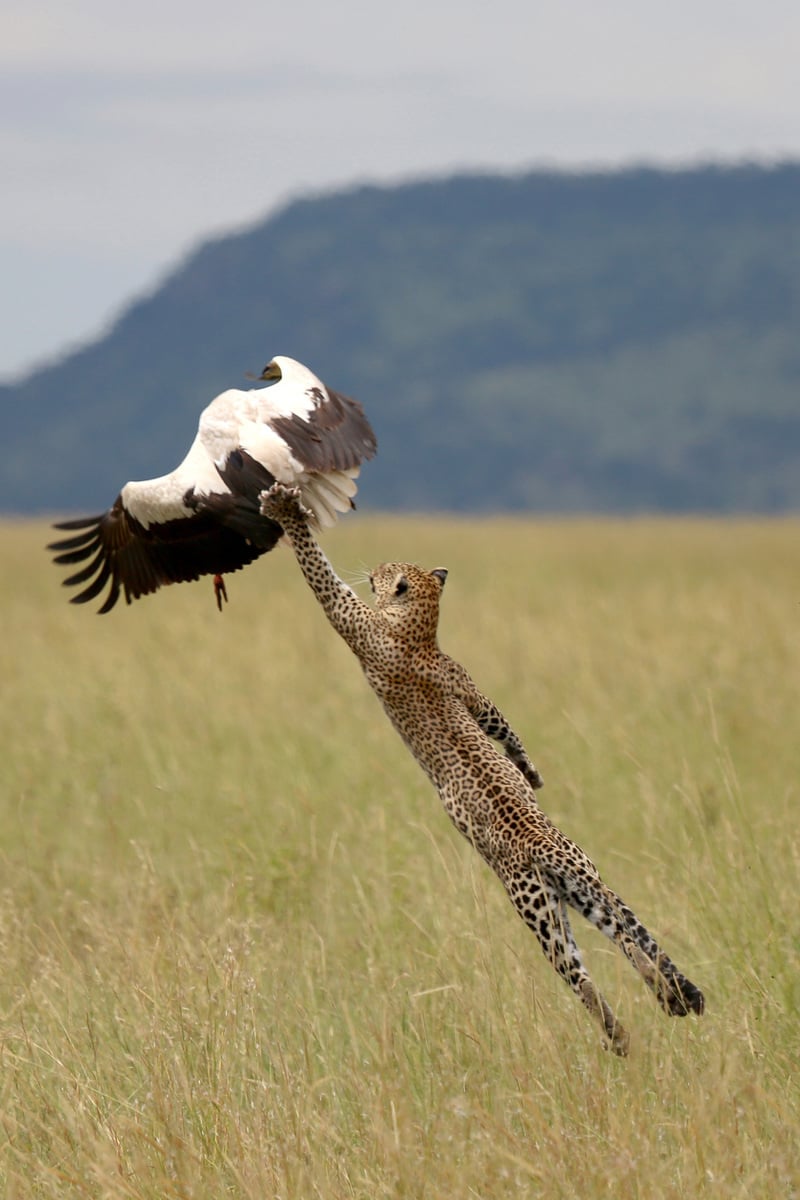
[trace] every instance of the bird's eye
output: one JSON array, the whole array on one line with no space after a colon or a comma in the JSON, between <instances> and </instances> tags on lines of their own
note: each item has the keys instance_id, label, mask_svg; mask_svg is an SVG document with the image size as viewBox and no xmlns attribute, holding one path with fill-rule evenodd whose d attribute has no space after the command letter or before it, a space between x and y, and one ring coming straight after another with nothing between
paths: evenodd
<instances>
[{"instance_id":1,"label":"bird's eye","mask_svg":"<svg viewBox=\"0 0 800 1200\"><path fill-rule=\"evenodd\" d=\"M408 582L405 577L401 576L398 580L395 587L395 595L400 596L404 594L408 591Z\"/></svg>"}]
</instances>

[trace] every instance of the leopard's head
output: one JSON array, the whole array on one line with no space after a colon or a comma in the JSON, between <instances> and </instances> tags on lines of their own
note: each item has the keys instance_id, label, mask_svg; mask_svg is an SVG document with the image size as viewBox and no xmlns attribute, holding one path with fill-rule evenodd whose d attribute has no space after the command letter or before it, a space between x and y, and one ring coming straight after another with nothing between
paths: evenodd
<instances>
[{"instance_id":1,"label":"leopard's head","mask_svg":"<svg viewBox=\"0 0 800 1200\"><path fill-rule=\"evenodd\" d=\"M428 571L414 564L398 563L386 563L378 566L370 573L369 580L375 599L375 608L399 635L407 635L414 640L435 640L438 623L440 597L447 577L447 569L439 568Z\"/></svg>"}]
</instances>

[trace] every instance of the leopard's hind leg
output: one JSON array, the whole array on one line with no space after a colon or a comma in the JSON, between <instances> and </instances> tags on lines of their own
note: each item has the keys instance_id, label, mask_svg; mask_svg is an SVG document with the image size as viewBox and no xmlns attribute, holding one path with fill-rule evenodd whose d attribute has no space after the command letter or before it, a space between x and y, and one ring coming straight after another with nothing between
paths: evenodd
<instances>
[{"instance_id":1,"label":"leopard's hind leg","mask_svg":"<svg viewBox=\"0 0 800 1200\"><path fill-rule=\"evenodd\" d=\"M504 880L510 899L523 919L536 936L546 957L595 1019L599 1021L613 1051L622 1057L629 1052L629 1036L588 974L572 932L565 902L551 882L533 870L513 874Z\"/></svg>"},{"instance_id":2,"label":"leopard's hind leg","mask_svg":"<svg viewBox=\"0 0 800 1200\"><path fill-rule=\"evenodd\" d=\"M668 1015L684 1016L691 1012L701 1014L704 1009L704 998L701 991L680 972L633 913L613 891L604 884L595 866L582 850L555 827L550 825L548 838L538 840L531 853L535 866L532 875L538 873L550 882L559 898L578 911L619 947L655 994L661 1006Z\"/></svg>"},{"instance_id":3,"label":"leopard's hind leg","mask_svg":"<svg viewBox=\"0 0 800 1200\"><path fill-rule=\"evenodd\" d=\"M704 998L702 992L682 974L624 902L596 876L592 879L579 877L563 879L564 895L568 903L583 915L610 939L616 943L655 994L660 1005L669 1016L684 1016L691 1012L702 1014L704 1010Z\"/></svg>"}]
</instances>

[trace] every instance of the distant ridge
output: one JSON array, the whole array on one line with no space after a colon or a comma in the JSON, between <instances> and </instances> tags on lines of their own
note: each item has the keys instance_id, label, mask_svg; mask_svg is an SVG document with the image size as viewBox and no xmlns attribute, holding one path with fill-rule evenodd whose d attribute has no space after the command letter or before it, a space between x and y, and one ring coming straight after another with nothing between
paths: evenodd
<instances>
[{"instance_id":1,"label":"distant ridge","mask_svg":"<svg viewBox=\"0 0 800 1200\"><path fill-rule=\"evenodd\" d=\"M207 242L178 266L152 294L137 299L100 340L0 391L7 443L0 470L0 509L9 513L97 511L111 503L121 482L170 470L185 451L202 407L225 386L243 386L243 376L278 353L300 358L333 386L362 400L380 439L379 457L362 473L361 508L470 511L779 512L800 509L800 165L705 167L682 171L641 169L573 174L469 175L392 187L360 187L292 203L252 228Z\"/></svg>"}]
</instances>

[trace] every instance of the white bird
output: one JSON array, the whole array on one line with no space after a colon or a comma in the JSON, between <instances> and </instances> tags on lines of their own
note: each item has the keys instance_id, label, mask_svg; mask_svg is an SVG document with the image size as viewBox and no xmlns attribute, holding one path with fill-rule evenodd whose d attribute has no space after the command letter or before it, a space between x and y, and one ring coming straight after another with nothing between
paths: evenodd
<instances>
[{"instance_id":1,"label":"white bird","mask_svg":"<svg viewBox=\"0 0 800 1200\"><path fill-rule=\"evenodd\" d=\"M270 386L246 390L230 389L217 396L200 415L198 432L184 460L171 473L152 480L127 482L110 509L100 516L60 522L55 528L80 533L50 544L56 564L87 564L64 581L65 586L89 585L70 600L80 604L94 599L109 585L100 613L109 612L123 591L127 603L166 584L193 580L212 573L219 609L226 594L222 575L243 567L274 547L282 536L282 528L259 513L258 495L276 481L297 486L317 528L333 526L338 514L351 509L361 462L373 457L378 443L359 403L326 387L307 367L289 357L272 358L258 378Z\"/></svg>"}]
</instances>

